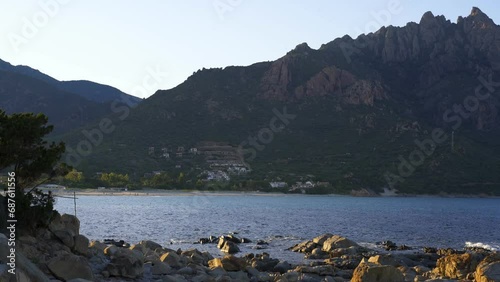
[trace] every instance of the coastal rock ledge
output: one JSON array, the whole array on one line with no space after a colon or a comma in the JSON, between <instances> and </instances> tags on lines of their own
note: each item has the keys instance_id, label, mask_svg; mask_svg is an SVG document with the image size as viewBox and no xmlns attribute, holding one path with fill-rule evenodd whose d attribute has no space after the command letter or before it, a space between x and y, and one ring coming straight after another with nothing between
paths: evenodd
<instances>
[{"instance_id":1,"label":"coastal rock ledge","mask_svg":"<svg viewBox=\"0 0 500 282\"><path fill-rule=\"evenodd\" d=\"M304 253L306 259L313 260L310 265L320 266L331 265L334 271L334 281L371 282L382 282L389 281L393 282L448 281L463 281L496 282L500 281L500 253L478 248L462 250L426 248L409 252L410 248L406 246L398 248L386 248L382 250L374 250L363 247L348 239L339 235L324 234L310 240L302 242L289 249L295 252ZM329 280L317 280L321 281L331 281Z\"/></svg>"},{"instance_id":2,"label":"coastal rock ledge","mask_svg":"<svg viewBox=\"0 0 500 282\"><path fill-rule=\"evenodd\" d=\"M177 282L194 281L198 282L241 281L274 281L279 282L302 281L364 282L433 281L472 281L487 282L500 281L500 254L482 249L461 250L426 248L422 250L403 251L397 250L374 250L366 248L349 239L339 235L325 234L291 247L291 251L303 253L306 259L302 264L295 265L272 258L267 253L255 254L245 254L239 257L229 253L224 254L221 246L221 257L213 257L209 252L202 252L196 249L184 250L172 250L152 241L142 241L136 244L130 245L122 241L118 242L111 240L89 242L87 238L79 233L80 224L76 217L69 215L63 215L55 218L47 229L40 229L30 236L24 235L16 240L17 254L16 276L7 272L8 239L0 233L0 281L44 282L55 281L85 282L90 281L134 281ZM223 241L230 242L231 236Z\"/></svg>"}]
</instances>

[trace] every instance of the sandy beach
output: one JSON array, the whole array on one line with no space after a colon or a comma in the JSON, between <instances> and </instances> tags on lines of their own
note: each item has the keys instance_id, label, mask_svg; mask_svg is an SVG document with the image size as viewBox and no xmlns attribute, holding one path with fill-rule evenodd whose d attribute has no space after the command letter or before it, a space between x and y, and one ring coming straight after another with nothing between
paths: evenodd
<instances>
[{"instance_id":1,"label":"sandy beach","mask_svg":"<svg viewBox=\"0 0 500 282\"><path fill-rule=\"evenodd\" d=\"M293 195L295 194L272 193L261 192L255 191L249 192L227 191L206 191L184 190L167 190L149 189L129 191L121 191L88 189L66 189L62 190L52 191L56 196L73 197L73 195L80 196L203 196L272 196L286 196Z\"/></svg>"},{"instance_id":2,"label":"sandy beach","mask_svg":"<svg viewBox=\"0 0 500 282\"><path fill-rule=\"evenodd\" d=\"M40 189L46 192L50 190L54 195L63 197L84 196L165 196L265 196L269 197L274 196L304 196L304 194L287 194L276 192L244 191L209 191L187 190L171 190L147 189L127 191L123 191L108 189L103 189L101 190L89 188L85 189L72 188L68 189L60 190ZM425 194L418 195L414 194L386 194L382 193L379 197L392 197L396 198L405 197L436 198L491 198L496 199L500 197L480 194L476 195L452 194L429 195ZM309 195L307 196L336 197L353 197L352 195L330 194L325 194L323 195Z\"/></svg>"}]
</instances>

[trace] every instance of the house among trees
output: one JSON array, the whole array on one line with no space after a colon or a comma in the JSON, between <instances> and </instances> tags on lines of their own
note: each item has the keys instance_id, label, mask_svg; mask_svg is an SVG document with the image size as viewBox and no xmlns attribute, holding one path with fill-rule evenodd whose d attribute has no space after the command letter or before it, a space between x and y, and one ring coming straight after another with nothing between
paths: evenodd
<instances>
[{"instance_id":1,"label":"house among trees","mask_svg":"<svg viewBox=\"0 0 500 282\"><path fill-rule=\"evenodd\" d=\"M162 153L162 157L166 159L170 159L170 155L168 151L168 148L164 147L161 149Z\"/></svg>"},{"instance_id":2,"label":"house among trees","mask_svg":"<svg viewBox=\"0 0 500 282\"><path fill-rule=\"evenodd\" d=\"M296 184L292 185L290 192L291 191L299 189L311 189L315 187L315 184L310 181L308 181L304 183L302 182L296 182Z\"/></svg>"},{"instance_id":3,"label":"house among trees","mask_svg":"<svg viewBox=\"0 0 500 282\"><path fill-rule=\"evenodd\" d=\"M204 180L205 181L214 181L218 182L229 181L230 179L230 177L226 172L219 170L217 171L205 171L201 174L205 176L206 176Z\"/></svg>"},{"instance_id":4,"label":"house among trees","mask_svg":"<svg viewBox=\"0 0 500 282\"><path fill-rule=\"evenodd\" d=\"M182 146L180 146L177 148L176 157L183 157L183 155L185 151L184 147Z\"/></svg>"},{"instance_id":5,"label":"house among trees","mask_svg":"<svg viewBox=\"0 0 500 282\"><path fill-rule=\"evenodd\" d=\"M285 182L269 182L269 184L271 187L272 188L285 188L289 185Z\"/></svg>"},{"instance_id":6,"label":"house among trees","mask_svg":"<svg viewBox=\"0 0 500 282\"><path fill-rule=\"evenodd\" d=\"M237 164L237 165L228 166L230 167L227 170L228 173L236 175L242 175L246 174L251 171L246 167L247 166Z\"/></svg>"}]
</instances>

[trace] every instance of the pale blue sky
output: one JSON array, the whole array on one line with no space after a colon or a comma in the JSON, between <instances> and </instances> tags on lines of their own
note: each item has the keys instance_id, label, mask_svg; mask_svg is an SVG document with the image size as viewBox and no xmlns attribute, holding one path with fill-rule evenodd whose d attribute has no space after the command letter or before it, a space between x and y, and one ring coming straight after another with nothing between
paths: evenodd
<instances>
[{"instance_id":1,"label":"pale blue sky","mask_svg":"<svg viewBox=\"0 0 500 282\"><path fill-rule=\"evenodd\" d=\"M142 1L120 0L99 1L95 0L0 0L0 58L13 64L28 65L61 80L85 79L114 86L130 94L143 97L153 94L158 88L165 89L175 87L198 69L234 65L247 65L261 61L275 60L302 42L307 42L313 49L348 33L353 37L387 24L401 26L410 21L418 22L423 14L430 10L436 15L444 15L454 23L459 15L467 16L473 6L478 6L498 24L500 20L500 10L497 2L489 0L478 1L454 0L424 1L404 0L366 0L352 1L320 0L267 0L146 0ZM156 69L169 75L144 84L152 69ZM138 86L146 87L147 93L135 92Z\"/></svg>"}]
</instances>

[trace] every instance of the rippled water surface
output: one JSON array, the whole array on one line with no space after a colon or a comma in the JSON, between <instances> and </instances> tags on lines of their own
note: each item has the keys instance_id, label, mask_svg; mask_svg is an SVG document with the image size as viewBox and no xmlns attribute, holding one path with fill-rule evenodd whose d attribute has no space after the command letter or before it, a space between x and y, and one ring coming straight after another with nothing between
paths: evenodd
<instances>
[{"instance_id":1,"label":"rippled water surface","mask_svg":"<svg viewBox=\"0 0 500 282\"><path fill-rule=\"evenodd\" d=\"M79 196L77 202L77 215L81 222L81 233L92 239L101 240L105 238L122 239L131 243L149 239L171 248L196 248L209 251L216 255L220 254L214 245L191 245L201 237L216 236L238 231L238 236L254 240L261 239L271 241L267 250L272 256L295 261L302 257L297 254L291 254L285 249L304 239L309 239L324 233L331 233L345 236L359 243L371 244L387 240L416 247L425 246L463 248L467 242L484 244L496 248L500 248L500 199L420 198L360 198L333 196L272 196L236 195L218 196L200 193L195 195L181 196ZM61 198L57 200L56 208L62 213L74 214L73 200ZM261 252L252 249L254 243L241 246L243 252Z\"/></svg>"}]
</instances>

